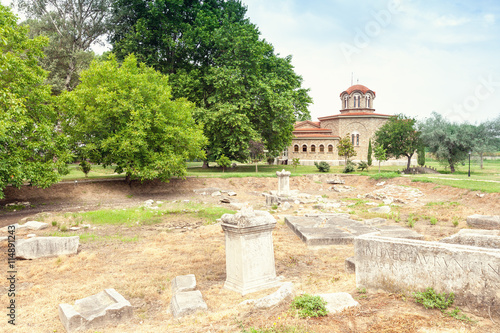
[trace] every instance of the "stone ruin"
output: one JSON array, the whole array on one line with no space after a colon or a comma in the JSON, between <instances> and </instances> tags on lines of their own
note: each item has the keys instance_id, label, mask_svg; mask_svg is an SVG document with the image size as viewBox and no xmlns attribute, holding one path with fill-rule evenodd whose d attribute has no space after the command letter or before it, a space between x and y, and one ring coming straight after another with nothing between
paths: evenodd
<instances>
[{"instance_id":1,"label":"stone ruin","mask_svg":"<svg viewBox=\"0 0 500 333\"><path fill-rule=\"evenodd\" d=\"M67 332L72 332L98 329L110 325L116 325L124 321L132 318L132 306L126 299L113 289L106 289L99 293L76 301L74 305L64 304L59 304L59 316L62 323Z\"/></svg>"},{"instance_id":2,"label":"stone ruin","mask_svg":"<svg viewBox=\"0 0 500 333\"><path fill-rule=\"evenodd\" d=\"M182 317L199 311L203 311L208 309L200 291L196 290L196 280L193 274L178 276L172 281L172 292L171 307L170 307L172 315L176 318Z\"/></svg>"},{"instance_id":3,"label":"stone ruin","mask_svg":"<svg viewBox=\"0 0 500 333\"><path fill-rule=\"evenodd\" d=\"M225 233L226 257L226 280L223 288L238 292L243 295L261 290L278 286L279 282L276 276L272 231L276 225L276 221L272 215L265 211L255 211L249 207L245 207L239 212L235 214L224 214L221 218L222 223L221 226Z\"/></svg>"}]
</instances>

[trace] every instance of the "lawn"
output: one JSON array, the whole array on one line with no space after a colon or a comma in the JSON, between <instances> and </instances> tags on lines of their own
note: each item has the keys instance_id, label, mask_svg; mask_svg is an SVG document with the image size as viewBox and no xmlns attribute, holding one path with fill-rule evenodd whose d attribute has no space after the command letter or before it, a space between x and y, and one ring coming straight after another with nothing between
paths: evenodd
<instances>
[{"instance_id":1,"label":"lawn","mask_svg":"<svg viewBox=\"0 0 500 333\"><path fill-rule=\"evenodd\" d=\"M485 160L483 169L480 168L479 161L475 159L471 161L471 176L468 178L468 162L464 165L457 165L455 173L451 174L448 168L435 161L428 159L426 165L437 169L441 174L412 175L408 175L413 181L430 182L439 185L445 185L460 188L464 188L476 191L491 192L500 192L500 160ZM268 165L264 163L258 164L258 173L255 164L239 164L234 168L228 168L224 171L212 163L211 168L202 168L202 162L187 162L187 177L194 177L240 178L245 177L276 177L276 171L280 171L284 169L291 172L292 177L310 174L319 173L318 169L314 166L300 166L294 167L290 165ZM114 173L113 167L104 168L93 164L92 169L86 179L76 163L70 166L70 173L62 178L64 180L94 179L105 178L123 178L125 174L118 174ZM373 165L368 170L360 171L356 171L352 174L359 174L375 178L380 177L378 170L378 165ZM398 166L381 166L381 173L391 175L395 172L399 171L404 167ZM336 174L341 174L344 166L331 166L329 173Z\"/></svg>"}]
</instances>

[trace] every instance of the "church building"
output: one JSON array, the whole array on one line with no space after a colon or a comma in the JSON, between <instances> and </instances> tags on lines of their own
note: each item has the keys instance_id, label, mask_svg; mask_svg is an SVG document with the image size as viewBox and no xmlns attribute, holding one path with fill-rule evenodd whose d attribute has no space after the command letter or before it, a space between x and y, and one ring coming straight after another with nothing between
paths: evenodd
<instances>
[{"instance_id":1,"label":"church building","mask_svg":"<svg viewBox=\"0 0 500 333\"><path fill-rule=\"evenodd\" d=\"M344 158L338 155L338 144L340 139L348 135L355 148L357 155L351 159L357 161L362 160L367 161L369 139L372 139L372 147L375 132L392 116L375 112L374 103L377 94L365 86L356 83L340 94L341 106L340 113L318 118L319 121L305 121L297 122L294 127L292 143L285 152L283 158L288 160L288 165L293 158L299 158L302 165L310 165L317 161L325 161L333 165L343 164Z\"/></svg>"}]
</instances>

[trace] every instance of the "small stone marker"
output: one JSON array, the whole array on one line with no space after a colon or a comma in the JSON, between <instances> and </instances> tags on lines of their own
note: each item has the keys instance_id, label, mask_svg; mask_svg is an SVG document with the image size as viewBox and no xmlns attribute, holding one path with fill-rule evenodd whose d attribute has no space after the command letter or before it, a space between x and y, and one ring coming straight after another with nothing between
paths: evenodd
<instances>
[{"instance_id":1,"label":"small stone marker","mask_svg":"<svg viewBox=\"0 0 500 333\"><path fill-rule=\"evenodd\" d=\"M413 240L381 237L370 235L363 235L355 239L356 284L358 288L378 288L391 292L402 292L423 291L430 286L438 292L454 293L456 302L458 306L466 305L484 315L500 316L500 249L491 249L461 245Z\"/></svg>"},{"instance_id":2,"label":"small stone marker","mask_svg":"<svg viewBox=\"0 0 500 333\"><path fill-rule=\"evenodd\" d=\"M500 216L492 216L480 215L476 214L467 217L467 225L473 228L483 229L494 230L500 230Z\"/></svg>"},{"instance_id":3,"label":"small stone marker","mask_svg":"<svg viewBox=\"0 0 500 333\"><path fill-rule=\"evenodd\" d=\"M171 310L174 317L177 318L185 316L194 313L199 310L207 310L208 308L206 304L203 299L201 292L198 290L191 291L179 292L173 295L171 302Z\"/></svg>"},{"instance_id":4,"label":"small stone marker","mask_svg":"<svg viewBox=\"0 0 500 333\"><path fill-rule=\"evenodd\" d=\"M500 230L493 230L461 229L458 233L446 238L440 240L440 242L457 244L489 248L500 249Z\"/></svg>"},{"instance_id":5,"label":"small stone marker","mask_svg":"<svg viewBox=\"0 0 500 333\"><path fill-rule=\"evenodd\" d=\"M76 254L79 246L79 236L74 236L72 237L36 237L28 239L21 239L16 241L16 258L25 259L38 259L38 258L55 256Z\"/></svg>"},{"instance_id":6,"label":"small stone marker","mask_svg":"<svg viewBox=\"0 0 500 333\"><path fill-rule=\"evenodd\" d=\"M132 318L132 306L125 298L113 289L107 289L95 295L84 298L76 301L74 306L67 304L59 304L59 317L63 325L67 332L84 331L98 329L110 325L116 325Z\"/></svg>"},{"instance_id":7,"label":"small stone marker","mask_svg":"<svg viewBox=\"0 0 500 333\"><path fill-rule=\"evenodd\" d=\"M277 195L280 196L289 196L290 194L289 181L289 177L291 173L292 172L285 171L284 168L281 172L277 171L276 174L278 177L278 190Z\"/></svg>"},{"instance_id":8,"label":"small stone marker","mask_svg":"<svg viewBox=\"0 0 500 333\"><path fill-rule=\"evenodd\" d=\"M321 296L327 303L326 308L329 314L334 314L342 311L348 308L359 306L359 303L353 299L351 295L345 292L340 292L336 293L319 294L315 296Z\"/></svg>"},{"instance_id":9,"label":"small stone marker","mask_svg":"<svg viewBox=\"0 0 500 333\"><path fill-rule=\"evenodd\" d=\"M236 214L224 214L221 218L222 222L221 226L225 233L226 271L226 279L224 288L241 293L243 295L257 291L278 286L279 282L276 277L272 232L277 222L272 215L265 211L255 211L250 208L246 207Z\"/></svg>"},{"instance_id":10,"label":"small stone marker","mask_svg":"<svg viewBox=\"0 0 500 333\"><path fill-rule=\"evenodd\" d=\"M175 277L172 282L172 293L175 294L179 292L192 291L196 289L196 279L194 274L187 274L189 275L184 275Z\"/></svg>"}]
</instances>

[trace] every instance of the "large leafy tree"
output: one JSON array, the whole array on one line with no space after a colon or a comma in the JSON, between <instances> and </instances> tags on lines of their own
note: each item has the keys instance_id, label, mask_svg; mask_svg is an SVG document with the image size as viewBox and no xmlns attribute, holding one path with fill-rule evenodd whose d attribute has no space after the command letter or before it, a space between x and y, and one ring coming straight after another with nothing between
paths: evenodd
<instances>
[{"instance_id":1,"label":"large leafy tree","mask_svg":"<svg viewBox=\"0 0 500 333\"><path fill-rule=\"evenodd\" d=\"M401 114L392 117L375 132L375 142L377 146L382 146L386 151L387 156L397 158L403 156L407 157L407 168L409 168L411 163L411 159L421 143L420 134L416 127L416 120Z\"/></svg>"},{"instance_id":2,"label":"large leafy tree","mask_svg":"<svg viewBox=\"0 0 500 333\"><path fill-rule=\"evenodd\" d=\"M493 120L484 122L476 126L472 125L469 126L469 129L472 135L472 144L473 146L472 151L478 154L480 159L480 168L483 169L483 157L485 153L498 151L496 150L500 148L500 116Z\"/></svg>"},{"instance_id":3,"label":"large leafy tree","mask_svg":"<svg viewBox=\"0 0 500 333\"><path fill-rule=\"evenodd\" d=\"M347 133L345 137L340 139L338 144L337 147L338 151L338 155L344 157L345 159L345 165L347 166L348 161L350 157L353 157L357 155L357 153L355 150L354 146L351 141L349 132Z\"/></svg>"},{"instance_id":4,"label":"large leafy tree","mask_svg":"<svg viewBox=\"0 0 500 333\"><path fill-rule=\"evenodd\" d=\"M440 162L449 166L452 173L455 172L455 166L459 163L466 160L470 151L473 149L473 133L471 125L452 123L443 118L440 114L433 112L430 118L421 124L422 139L425 145L429 150Z\"/></svg>"},{"instance_id":5,"label":"large leafy tree","mask_svg":"<svg viewBox=\"0 0 500 333\"><path fill-rule=\"evenodd\" d=\"M247 159L250 140L262 141L270 152L282 151L291 141L294 121L310 117L307 107L311 100L306 89L301 88L302 78L294 72L290 57L282 58L275 54L272 45L260 39L258 29L245 18L246 8L238 1L211 0L207 1L194 0L181 2L172 0L154 1L115 0L113 8L113 29L110 34L110 40L119 58L133 51L138 58L164 73L169 73L174 97L186 97L197 104L196 122L205 124L204 133L208 137L207 156L212 161L224 154L232 159L243 161Z\"/></svg>"},{"instance_id":6,"label":"large leafy tree","mask_svg":"<svg viewBox=\"0 0 500 333\"><path fill-rule=\"evenodd\" d=\"M28 34L28 27L17 25L17 19L8 8L0 5L0 47L1 51L0 62L0 197L4 197L3 190L9 184L19 187L27 180L31 185L46 187L58 181L60 175L66 171L66 163L69 159L69 152L66 148L66 137L57 130L57 116L51 104L50 87L43 84L47 73L37 65L38 59L43 55L42 50L47 42L46 38L29 39Z\"/></svg>"},{"instance_id":7,"label":"large leafy tree","mask_svg":"<svg viewBox=\"0 0 500 333\"><path fill-rule=\"evenodd\" d=\"M192 116L194 105L184 99L172 100L171 89L166 76L143 64L138 65L137 60L133 55L127 56L121 66L112 54L107 61L95 60L87 71L81 73L81 82L72 92L65 92L59 96L61 109L64 113L66 131L72 135L80 159L108 166L113 166L118 173L125 172L128 179L158 179L166 181L174 176L183 176L187 173L185 160L204 157L202 148L206 143L200 127L194 123Z\"/></svg>"},{"instance_id":8,"label":"large leafy tree","mask_svg":"<svg viewBox=\"0 0 500 333\"><path fill-rule=\"evenodd\" d=\"M79 70L89 64L90 49L93 44L101 42L100 38L107 32L107 22L111 0L14 0L19 9L27 15L30 20L29 24L33 26L35 32L49 36L51 41L47 50L48 58L42 64L46 70L53 72L50 77L51 83L56 83L55 92L59 92L63 87L66 91L73 89L78 82L77 77Z\"/></svg>"}]
</instances>

